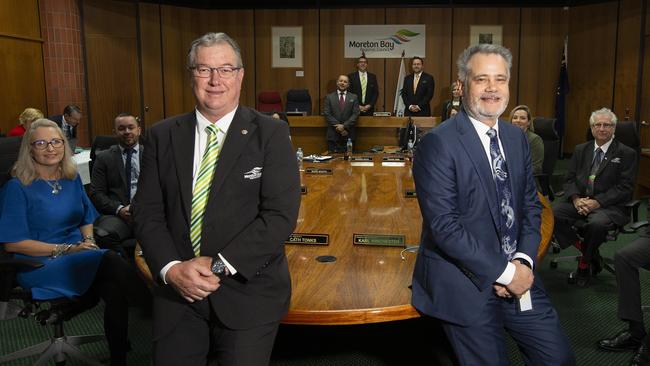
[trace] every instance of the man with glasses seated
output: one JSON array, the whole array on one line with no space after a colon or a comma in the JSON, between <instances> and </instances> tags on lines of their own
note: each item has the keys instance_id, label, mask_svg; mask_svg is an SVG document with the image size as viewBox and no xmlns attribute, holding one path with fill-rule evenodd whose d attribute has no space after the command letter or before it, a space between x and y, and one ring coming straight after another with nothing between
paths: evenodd
<instances>
[{"instance_id":1,"label":"man with glasses seated","mask_svg":"<svg viewBox=\"0 0 650 366\"><path fill-rule=\"evenodd\" d=\"M587 286L591 276L599 273L602 269L602 259L598 253L598 247L606 240L607 228L613 223L620 226L626 224L629 218L624 206L632 197L636 172L637 158L635 151L629 147L614 139L614 133L617 121L616 115L609 109L604 108L592 112L590 119L591 132L595 141L589 141L576 146L565 180L564 188L566 201L558 203L554 209L555 221L555 237L563 249L575 245L582 253L577 272L576 284L582 287ZM585 225L582 231L583 241L579 240L575 231L572 227L578 220L585 220Z\"/></svg>"},{"instance_id":2,"label":"man with glasses seated","mask_svg":"<svg viewBox=\"0 0 650 366\"><path fill-rule=\"evenodd\" d=\"M81 108L75 105L70 104L65 107L62 114L49 117L49 119L55 122L62 130L71 148L73 154L75 151L77 136L77 128L80 122L82 117L82 113Z\"/></svg>"}]
</instances>

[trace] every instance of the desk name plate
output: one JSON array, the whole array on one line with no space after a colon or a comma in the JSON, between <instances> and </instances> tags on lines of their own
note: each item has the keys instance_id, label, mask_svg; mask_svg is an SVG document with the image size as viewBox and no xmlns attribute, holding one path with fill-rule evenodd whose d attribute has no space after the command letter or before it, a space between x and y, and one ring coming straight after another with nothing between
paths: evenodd
<instances>
[{"instance_id":1,"label":"desk name plate","mask_svg":"<svg viewBox=\"0 0 650 366\"><path fill-rule=\"evenodd\" d=\"M313 174L328 175L332 175L332 169L330 168L306 168L305 171L306 174Z\"/></svg>"},{"instance_id":2,"label":"desk name plate","mask_svg":"<svg viewBox=\"0 0 650 366\"><path fill-rule=\"evenodd\" d=\"M354 156L349 160L354 161L371 162L373 161L373 157L365 156Z\"/></svg>"},{"instance_id":3,"label":"desk name plate","mask_svg":"<svg viewBox=\"0 0 650 366\"><path fill-rule=\"evenodd\" d=\"M390 157L384 157L383 156L382 161L387 162L405 162L405 157L401 156L396 156L398 157L392 156L388 156Z\"/></svg>"},{"instance_id":4,"label":"desk name plate","mask_svg":"<svg viewBox=\"0 0 650 366\"><path fill-rule=\"evenodd\" d=\"M374 234L353 234L353 244L356 245L379 246L406 247L404 235L396 235Z\"/></svg>"},{"instance_id":5,"label":"desk name plate","mask_svg":"<svg viewBox=\"0 0 650 366\"><path fill-rule=\"evenodd\" d=\"M322 245L326 246L329 245L329 234L316 234L296 233L292 233L289 237L285 242L285 244L292 244L315 245Z\"/></svg>"}]
</instances>

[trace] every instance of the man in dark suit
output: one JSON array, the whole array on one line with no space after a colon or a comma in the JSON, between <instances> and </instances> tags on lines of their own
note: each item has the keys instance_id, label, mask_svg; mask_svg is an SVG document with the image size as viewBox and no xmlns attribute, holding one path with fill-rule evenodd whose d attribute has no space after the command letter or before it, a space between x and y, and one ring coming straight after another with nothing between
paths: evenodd
<instances>
[{"instance_id":1,"label":"man in dark suit","mask_svg":"<svg viewBox=\"0 0 650 366\"><path fill-rule=\"evenodd\" d=\"M77 139L77 128L79 124L82 117L82 113L80 108L75 105L67 105L64 110L62 115L57 115L49 117L49 119L55 122L62 129L68 140Z\"/></svg>"},{"instance_id":2,"label":"man in dark suit","mask_svg":"<svg viewBox=\"0 0 650 366\"><path fill-rule=\"evenodd\" d=\"M624 206L632 197L635 179L637 162L636 152L613 138L617 120L616 115L609 109L603 108L592 113L590 119L591 132L595 139L576 146L565 179L564 189L566 201L557 203L554 208L555 223L554 234L562 249L574 245L582 252L577 272L576 282L577 286L588 286L592 274L597 274L602 269L601 258L598 253L599 246L606 240L607 228L612 223L623 225L629 221L629 216ZM584 220L583 241L579 242L575 231L572 227L577 220Z\"/></svg>"},{"instance_id":3,"label":"man in dark suit","mask_svg":"<svg viewBox=\"0 0 650 366\"><path fill-rule=\"evenodd\" d=\"M423 220L421 243L414 270L412 288L412 304L422 313L442 320L444 329L461 365L508 365L503 328L507 330L522 350L525 363L532 365L571 365L575 363L568 339L561 328L557 314L533 272L539 243L541 206L537 198L527 139L519 128L498 119L508 105L509 93L508 84L512 59L510 51L498 45L482 44L467 48L458 58L459 76L463 93L463 110L422 138L414 160L413 173Z\"/></svg>"},{"instance_id":4,"label":"man in dark suit","mask_svg":"<svg viewBox=\"0 0 650 366\"><path fill-rule=\"evenodd\" d=\"M376 75L367 71L368 60L365 56L358 57L357 72L350 73L348 76L350 84L349 91L354 94L359 98L359 103L360 115L365 116L372 116L375 109L375 105L378 97L378 85Z\"/></svg>"},{"instance_id":5,"label":"man in dark suit","mask_svg":"<svg viewBox=\"0 0 650 366\"><path fill-rule=\"evenodd\" d=\"M339 152L344 151L348 138L354 142L355 138L355 125L360 112L359 107L359 99L356 95L348 91L349 79L347 75L340 75L337 80L337 91L329 94L325 97L324 110L324 115L328 125L327 136L328 150L331 152Z\"/></svg>"},{"instance_id":6,"label":"man in dark suit","mask_svg":"<svg viewBox=\"0 0 650 366\"><path fill-rule=\"evenodd\" d=\"M434 93L435 85L433 76L423 71L423 59L417 56L412 58L412 67L413 73L408 75L404 78L403 87L401 93L406 108L405 113L406 116L431 116L430 103Z\"/></svg>"},{"instance_id":7,"label":"man in dark suit","mask_svg":"<svg viewBox=\"0 0 650 366\"><path fill-rule=\"evenodd\" d=\"M122 113L115 117L114 128L119 144L99 153L94 163L91 176L90 197L94 205L102 215L115 215L123 220L129 227L132 221L131 210L131 202L137 190L137 184L140 171L140 163L143 152L143 148L139 143L141 128L136 118L132 114Z\"/></svg>"},{"instance_id":8,"label":"man in dark suit","mask_svg":"<svg viewBox=\"0 0 650 366\"><path fill-rule=\"evenodd\" d=\"M138 190L133 204L136 236L142 246L148 266L160 285L154 289L153 341L153 364L158 365L206 365L209 356L222 365L267 365L280 321L288 311L291 287L284 243L295 227L300 201L299 172L287 124L238 105L244 73L240 49L236 42L224 33L207 33L193 42L188 55L188 64L197 110L158 122L147 133Z\"/></svg>"},{"instance_id":9,"label":"man in dark suit","mask_svg":"<svg viewBox=\"0 0 650 366\"><path fill-rule=\"evenodd\" d=\"M650 365L650 337L647 333L644 324L644 319L641 302L641 291L639 273L639 268L650 269L650 228L646 227L639 237L628 245L618 250L614 256L618 294L618 317L628 323L628 328L611 337L598 342L599 348L610 351L621 351L632 350L636 352L630 365Z\"/></svg>"}]
</instances>

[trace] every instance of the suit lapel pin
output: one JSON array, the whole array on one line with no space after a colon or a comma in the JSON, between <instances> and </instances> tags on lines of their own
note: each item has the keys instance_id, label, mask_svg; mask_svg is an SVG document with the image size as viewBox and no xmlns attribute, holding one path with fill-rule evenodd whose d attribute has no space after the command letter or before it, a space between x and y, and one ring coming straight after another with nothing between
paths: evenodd
<instances>
[{"instance_id":1,"label":"suit lapel pin","mask_svg":"<svg viewBox=\"0 0 650 366\"><path fill-rule=\"evenodd\" d=\"M241 132L242 135L245 135L249 132L245 129L243 129Z\"/></svg>"}]
</instances>

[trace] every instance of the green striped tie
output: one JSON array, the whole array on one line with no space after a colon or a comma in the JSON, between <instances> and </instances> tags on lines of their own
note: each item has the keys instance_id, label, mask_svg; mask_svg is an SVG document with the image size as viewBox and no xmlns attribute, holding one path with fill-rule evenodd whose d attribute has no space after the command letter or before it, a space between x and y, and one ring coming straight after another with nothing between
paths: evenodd
<instances>
[{"instance_id":1,"label":"green striped tie","mask_svg":"<svg viewBox=\"0 0 650 366\"><path fill-rule=\"evenodd\" d=\"M364 73L362 74L361 83L361 92L362 90L361 100L362 104L365 104L366 89L367 85L366 73Z\"/></svg>"},{"instance_id":2,"label":"green striped tie","mask_svg":"<svg viewBox=\"0 0 650 366\"><path fill-rule=\"evenodd\" d=\"M200 255L202 227L203 219L211 185L220 149L217 137L218 127L213 124L209 124L205 129L208 134L208 143L200 164L198 176L193 191L191 214L190 236L193 250L196 256Z\"/></svg>"}]
</instances>

